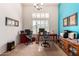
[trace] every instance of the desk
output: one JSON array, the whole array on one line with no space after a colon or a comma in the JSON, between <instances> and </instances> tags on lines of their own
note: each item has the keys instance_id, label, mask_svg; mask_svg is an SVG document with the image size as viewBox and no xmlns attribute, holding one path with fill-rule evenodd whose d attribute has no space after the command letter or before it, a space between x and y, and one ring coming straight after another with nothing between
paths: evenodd
<instances>
[{"instance_id":1,"label":"desk","mask_svg":"<svg viewBox=\"0 0 79 59\"><path fill-rule=\"evenodd\" d=\"M52 40L56 42L57 40L56 41L57 37L57 34L49 34L49 35ZM38 33L37 38L37 43L39 43L40 39L41 36L42 36L44 35L40 35Z\"/></svg>"},{"instance_id":2,"label":"desk","mask_svg":"<svg viewBox=\"0 0 79 59\"><path fill-rule=\"evenodd\" d=\"M71 52L74 52L69 50L71 49L69 48L75 48L77 52L76 51L76 56L79 56L79 41L78 43L76 39L72 39L72 40L68 38L61 38L60 42L61 41L62 41L64 48L63 47L64 52L68 55L70 55Z\"/></svg>"}]
</instances>

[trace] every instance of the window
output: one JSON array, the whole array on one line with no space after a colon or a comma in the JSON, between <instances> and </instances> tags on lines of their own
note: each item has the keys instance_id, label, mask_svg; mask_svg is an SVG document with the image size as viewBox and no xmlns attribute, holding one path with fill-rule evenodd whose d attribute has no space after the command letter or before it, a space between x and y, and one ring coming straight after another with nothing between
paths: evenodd
<instances>
[{"instance_id":1,"label":"window","mask_svg":"<svg viewBox=\"0 0 79 59\"><path fill-rule=\"evenodd\" d=\"M49 13L33 13L32 16L32 18L49 18Z\"/></svg>"},{"instance_id":2,"label":"window","mask_svg":"<svg viewBox=\"0 0 79 59\"><path fill-rule=\"evenodd\" d=\"M35 34L39 32L39 28L45 28L46 31L49 31L48 20L33 20L33 26L32 24L33 30L33 34Z\"/></svg>"},{"instance_id":3,"label":"window","mask_svg":"<svg viewBox=\"0 0 79 59\"><path fill-rule=\"evenodd\" d=\"M47 13L33 13L32 16L33 20L32 24L34 24L32 26L33 34L37 34L39 32L39 28L45 28L46 31L49 31L49 26L47 17L48 18L49 18L49 14Z\"/></svg>"}]
</instances>

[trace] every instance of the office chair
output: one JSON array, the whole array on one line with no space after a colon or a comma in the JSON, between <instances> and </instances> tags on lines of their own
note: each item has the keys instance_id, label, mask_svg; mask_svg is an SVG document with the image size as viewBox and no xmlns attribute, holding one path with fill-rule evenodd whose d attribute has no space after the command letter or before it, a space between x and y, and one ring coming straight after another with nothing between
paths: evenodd
<instances>
[{"instance_id":1,"label":"office chair","mask_svg":"<svg viewBox=\"0 0 79 59\"><path fill-rule=\"evenodd\" d=\"M46 31L44 31L43 36L43 43L40 45L42 46L46 48L46 47L50 47L49 40L49 33Z\"/></svg>"},{"instance_id":2,"label":"office chair","mask_svg":"<svg viewBox=\"0 0 79 59\"><path fill-rule=\"evenodd\" d=\"M29 42L32 42L32 31L29 29L25 29L25 31L26 35L29 40Z\"/></svg>"}]
</instances>

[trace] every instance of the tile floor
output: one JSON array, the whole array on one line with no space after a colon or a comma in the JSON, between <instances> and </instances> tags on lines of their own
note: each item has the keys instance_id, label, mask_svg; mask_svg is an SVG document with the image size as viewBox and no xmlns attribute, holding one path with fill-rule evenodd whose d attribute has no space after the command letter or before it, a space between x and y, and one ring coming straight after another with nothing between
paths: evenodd
<instances>
[{"instance_id":1,"label":"tile floor","mask_svg":"<svg viewBox=\"0 0 79 59\"><path fill-rule=\"evenodd\" d=\"M63 51L61 48L58 48L60 47L53 42L50 43L51 47L49 48L45 48L41 46L41 42L40 44L36 44L35 42L31 43L29 45L23 44L21 44L17 45L15 49L11 51L3 53L1 56L67 56Z\"/></svg>"}]
</instances>

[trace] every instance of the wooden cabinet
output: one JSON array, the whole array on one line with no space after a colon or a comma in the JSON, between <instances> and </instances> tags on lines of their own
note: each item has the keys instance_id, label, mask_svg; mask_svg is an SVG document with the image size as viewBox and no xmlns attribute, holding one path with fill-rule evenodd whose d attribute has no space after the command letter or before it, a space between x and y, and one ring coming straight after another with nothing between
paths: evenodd
<instances>
[{"instance_id":1,"label":"wooden cabinet","mask_svg":"<svg viewBox=\"0 0 79 59\"><path fill-rule=\"evenodd\" d=\"M68 55L68 41L66 40L62 40L63 42L64 48L63 48L66 54L67 53Z\"/></svg>"},{"instance_id":2,"label":"wooden cabinet","mask_svg":"<svg viewBox=\"0 0 79 59\"><path fill-rule=\"evenodd\" d=\"M59 46L61 47L67 55L74 55L79 56L79 41L78 43L76 39L71 39L73 40L66 38L61 38L59 42L61 44ZM62 47L63 47L64 48L62 48Z\"/></svg>"}]
</instances>

